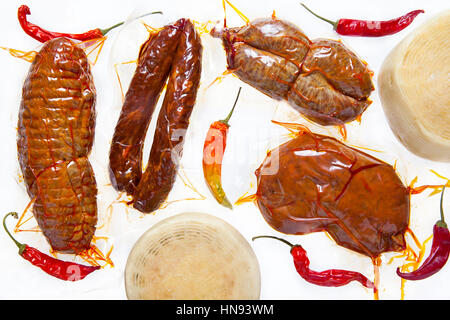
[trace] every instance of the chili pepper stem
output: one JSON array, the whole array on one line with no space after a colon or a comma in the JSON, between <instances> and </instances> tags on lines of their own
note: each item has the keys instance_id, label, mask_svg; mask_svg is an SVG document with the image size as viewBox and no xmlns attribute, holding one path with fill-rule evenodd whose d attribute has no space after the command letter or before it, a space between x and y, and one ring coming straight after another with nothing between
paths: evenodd
<instances>
[{"instance_id":1,"label":"chili pepper stem","mask_svg":"<svg viewBox=\"0 0 450 320\"><path fill-rule=\"evenodd\" d=\"M332 24L335 30L337 27L338 21L333 22L333 21L330 20L320 16L315 13L311 10L305 5L302 3L300 3L303 7L315 16L322 20L327 22L331 24L331 26Z\"/></svg>"},{"instance_id":2,"label":"chili pepper stem","mask_svg":"<svg viewBox=\"0 0 450 320\"><path fill-rule=\"evenodd\" d=\"M121 26L119 25L123 25L125 22L126 21L122 21L108 28L103 29L99 28L100 32L104 35L105 35L110 31L115 28ZM148 15L157 14L163 14L162 11L154 11L156 12L152 12L144 14L136 18L137 19L144 17Z\"/></svg>"},{"instance_id":3,"label":"chili pepper stem","mask_svg":"<svg viewBox=\"0 0 450 320\"><path fill-rule=\"evenodd\" d=\"M226 198L224 198L223 202L221 204L225 207L229 209L233 210L233 207L229 200Z\"/></svg>"},{"instance_id":4,"label":"chili pepper stem","mask_svg":"<svg viewBox=\"0 0 450 320\"><path fill-rule=\"evenodd\" d=\"M99 28L100 32L104 35L105 35L111 30L125 23L124 22L123 20L122 22L120 22L108 28L103 29Z\"/></svg>"},{"instance_id":5,"label":"chili pepper stem","mask_svg":"<svg viewBox=\"0 0 450 320\"><path fill-rule=\"evenodd\" d=\"M252 238L252 241L256 240L254 239L265 238L269 238L278 240L290 246L291 248L295 246L294 245L288 241L284 239L273 236L266 235L262 235L260 236L256 236Z\"/></svg>"},{"instance_id":6,"label":"chili pepper stem","mask_svg":"<svg viewBox=\"0 0 450 320\"><path fill-rule=\"evenodd\" d=\"M232 115L236 105L241 91L241 87L240 87L237 95L235 101L231 110L225 119L221 120L218 120L221 122L225 124L226 125L228 125L228 121L229 121Z\"/></svg>"},{"instance_id":7,"label":"chili pepper stem","mask_svg":"<svg viewBox=\"0 0 450 320\"><path fill-rule=\"evenodd\" d=\"M445 185L444 185L441 193L440 206L440 214L441 220L436 223L439 227L442 227L447 228L447 225L444 218L443 204L443 200L445 188Z\"/></svg>"},{"instance_id":8,"label":"chili pepper stem","mask_svg":"<svg viewBox=\"0 0 450 320\"><path fill-rule=\"evenodd\" d=\"M9 212L3 219L3 226L5 230L9 236L15 243L19 249L19 253L21 256L26 247L26 245L18 242L12 235L7 228L5 222L7 217L11 215L15 218L17 219L18 218L18 214L15 212Z\"/></svg>"}]
</instances>

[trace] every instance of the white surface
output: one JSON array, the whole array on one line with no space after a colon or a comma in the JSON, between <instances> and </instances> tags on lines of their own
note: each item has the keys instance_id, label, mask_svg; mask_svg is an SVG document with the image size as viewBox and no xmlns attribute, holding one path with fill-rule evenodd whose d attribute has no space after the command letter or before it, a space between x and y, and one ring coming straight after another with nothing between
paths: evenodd
<instances>
[{"instance_id":1,"label":"white surface","mask_svg":"<svg viewBox=\"0 0 450 320\"><path fill-rule=\"evenodd\" d=\"M267 234L282 236L292 242L302 244L308 252L313 269L341 268L359 271L373 279L373 268L370 259L338 246L323 233L300 236L285 236L275 231L266 223L253 203L243 204L230 211L218 205L209 193L202 178L201 163L203 141L210 123L226 116L240 85L244 89L232 119L228 145L223 165L224 186L230 200L234 202L246 192L254 193L256 187L254 172L268 151L286 138L286 131L270 123L271 119L308 124L312 130L341 138L335 128L322 129L306 122L284 102L276 102L230 75L208 88L209 84L225 70L225 57L221 43L207 35L203 35L204 55L202 83L186 140L182 163L184 171L197 190L208 199L175 202L151 215L144 215L120 203L113 203L112 215L106 209L118 198L107 176L108 153L112 135L121 107L121 96L114 70L114 64L136 59L135 54L146 35L144 26L132 23L110 33L97 63L92 69L97 93L97 126L93 151L90 157L98 184L99 225L108 221L95 235L107 237L107 241L100 240L95 244L105 253L112 246L113 269L108 266L79 282L71 283L52 278L19 257L15 245L0 230L0 299L126 299L123 276L127 257L135 241L151 226L165 218L184 211L197 211L213 214L232 224L250 242L259 260L262 280L261 299L373 299L373 293L354 282L338 289L310 285L296 274L288 248L284 244L268 240L251 241L252 235ZM43 1L1 1L0 9L0 46L28 51L40 49L39 43L22 32L16 18L18 7L24 3L31 7L31 21L50 30L75 33L98 27L104 28L124 19L151 10L163 10L165 16L144 18L147 24L155 25L184 16L202 22L223 20L221 0L174 1L90 1L84 0L59 2ZM442 0L416 1L339 1L305 1L313 10L330 19L347 18L382 20L394 18L414 9L424 9L427 13L419 15L410 27L395 35L382 38L342 38L343 42L364 59L375 73L375 87L379 68L385 56L408 32L446 7ZM0 166L2 180L0 192L0 215L12 211L23 212L29 200L21 181L16 149L17 119L22 85L28 71L29 63L11 56L5 51L1 51L0 120L3 150ZM363 115L361 124L356 122L347 126L349 144L379 150L369 153L392 164L396 162L399 175L406 185L418 175L418 185L445 183L428 170L432 169L450 178L450 165L421 159L408 152L394 137L383 114L376 89L371 96L373 103ZM327 23L317 20L294 0L262 1L234 0L234 4L250 19L271 15L274 9L277 16L295 23L311 38L340 38ZM432 226L439 217L439 196L429 197L426 193L411 198L411 228L421 242L432 233ZM448 264L441 272L426 280L405 283L405 299L449 299L450 295L447 285L450 281L450 270ZM395 274L395 268L403 262L398 258L391 264L387 264L393 253L382 255L380 299L400 299L400 280ZM16 235L17 239L47 252L49 247L41 233L21 232ZM178 179L169 197L169 201L197 196ZM118 71L124 84L134 71L134 65L121 65ZM227 7L227 20L229 27L242 25L241 19ZM152 135L153 121L146 146L147 155ZM450 211L450 195L446 195L447 216ZM65 260L72 256L57 255ZM32 219L29 226L36 225Z\"/></svg>"}]
</instances>

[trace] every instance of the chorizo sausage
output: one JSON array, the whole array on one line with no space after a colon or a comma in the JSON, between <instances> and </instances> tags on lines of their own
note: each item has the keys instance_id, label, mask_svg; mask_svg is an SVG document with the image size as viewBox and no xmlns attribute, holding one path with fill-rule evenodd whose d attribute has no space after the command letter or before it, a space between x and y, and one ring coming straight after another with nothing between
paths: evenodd
<instances>
[{"instance_id":1,"label":"chorizo sausage","mask_svg":"<svg viewBox=\"0 0 450 320\"><path fill-rule=\"evenodd\" d=\"M95 176L88 159L93 144L95 124L95 105L96 93L88 61L85 53L71 41L65 38L56 38L45 43L35 58L24 83L18 121L18 137L17 141L19 162L30 198L34 199L33 212L40 228L53 249L60 252L77 253L89 248L91 240L94 234L97 221L97 190Z\"/></svg>"},{"instance_id":2,"label":"chorizo sausage","mask_svg":"<svg viewBox=\"0 0 450 320\"><path fill-rule=\"evenodd\" d=\"M339 125L352 121L362 114L370 104L368 98L374 87L371 79L372 75L366 64L340 42L331 40L321 40L311 41L301 30L291 23L275 18L256 19L256 20L241 28L224 29L220 32L214 30L210 33L216 37L221 37L227 57L228 68L240 79L273 98L279 100L285 100L298 111L306 117L322 125Z\"/></svg>"},{"instance_id":3,"label":"chorizo sausage","mask_svg":"<svg viewBox=\"0 0 450 320\"><path fill-rule=\"evenodd\" d=\"M140 49L137 67L126 94L124 103L116 126L111 145L109 157L110 178L113 186L119 191L125 191L129 194L133 194L142 176L142 156L144 141L151 118L159 97L163 89L172 65L173 55L177 47L179 38L185 23L185 19L180 19L173 24L166 26L156 34L152 34Z\"/></svg>"},{"instance_id":4,"label":"chorizo sausage","mask_svg":"<svg viewBox=\"0 0 450 320\"><path fill-rule=\"evenodd\" d=\"M311 133L304 133L271 151L256 172L258 183L256 197L257 204L264 218L274 229L287 234L304 234L326 230L339 245L373 258L384 252L404 250L405 246L404 235L409 223L410 197L408 188L403 185L392 166L356 149L349 147L333 138Z\"/></svg>"},{"instance_id":5,"label":"chorizo sausage","mask_svg":"<svg viewBox=\"0 0 450 320\"><path fill-rule=\"evenodd\" d=\"M191 21L187 19L180 19L175 24L166 26L144 44L140 54L137 68L126 95L125 101L115 131L110 152L110 172L111 180L116 189L125 191L133 197L132 203L135 208L143 212L151 212L157 209L166 198L175 181L178 165L177 161L181 157L184 136L189 124L189 119L194 106L200 81L201 71L202 47L200 37ZM145 137L154 109L167 78L168 82L164 100L158 118L148 163L144 174L142 170L142 151Z\"/></svg>"},{"instance_id":6,"label":"chorizo sausage","mask_svg":"<svg viewBox=\"0 0 450 320\"><path fill-rule=\"evenodd\" d=\"M195 103L201 75L201 67L202 47L200 37L190 21L186 21L173 61L166 93L157 123L153 142L147 167L133 195L133 207L143 212L151 212L157 209L167 197L175 181L179 160L181 156L184 137L189 124L189 119Z\"/></svg>"}]
</instances>

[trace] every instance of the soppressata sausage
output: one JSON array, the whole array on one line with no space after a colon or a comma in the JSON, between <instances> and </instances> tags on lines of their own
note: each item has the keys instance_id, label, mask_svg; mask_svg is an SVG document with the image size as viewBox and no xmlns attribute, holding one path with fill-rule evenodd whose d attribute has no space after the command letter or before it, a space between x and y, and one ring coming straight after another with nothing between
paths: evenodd
<instances>
[{"instance_id":1,"label":"soppressata sausage","mask_svg":"<svg viewBox=\"0 0 450 320\"><path fill-rule=\"evenodd\" d=\"M326 230L339 245L373 258L384 252L401 250L405 248L404 235L409 223L410 196L408 188L403 185L392 166L356 149L349 147L333 138L308 132L302 134L271 151L256 172L258 183L256 198L257 204L264 218L274 229L287 234L304 234Z\"/></svg>"},{"instance_id":2,"label":"soppressata sausage","mask_svg":"<svg viewBox=\"0 0 450 320\"><path fill-rule=\"evenodd\" d=\"M269 18L258 19L241 28L232 28L219 31L213 30L212 35L222 38L227 57L228 68L243 81L247 83L271 97L278 100L286 100L289 104L306 117L322 125L339 125L352 121L364 112L370 103L368 98L374 87L371 79L372 73L365 63L339 41L321 39L312 41L299 29L291 23L273 17Z\"/></svg>"},{"instance_id":3,"label":"soppressata sausage","mask_svg":"<svg viewBox=\"0 0 450 320\"><path fill-rule=\"evenodd\" d=\"M94 234L97 221L97 189L94 173L88 159L93 144L95 124L95 105L96 93L88 61L84 51L67 38L56 38L45 43L33 62L24 84L18 122L18 152L19 160L29 196L34 199L33 212L40 227L54 251L77 253L89 248L91 240Z\"/></svg>"},{"instance_id":4,"label":"soppressata sausage","mask_svg":"<svg viewBox=\"0 0 450 320\"><path fill-rule=\"evenodd\" d=\"M142 154L145 137L154 110L171 68L174 55L185 23L185 19L181 19L172 25L168 25L155 34L151 34L149 38L141 47L136 70L129 86L115 130L110 151L110 176L113 186L120 191L125 191L129 194L133 194L142 176Z\"/></svg>"},{"instance_id":5,"label":"soppressata sausage","mask_svg":"<svg viewBox=\"0 0 450 320\"><path fill-rule=\"evenodd\" d=\"M125 191L133 197L133 206L143 212L151 212L157 209L166 198L174 183L183 146L183 140L189 123L189 119L194 106L200 81L201 71L202 47L200 38L191 21L184 19L180 19L175 24L167 26L154 35L147 41L146 49L142 50L139 59L139 63L127 93L126 98L115 132L110 153L110 167L111 179L116 189ZM168 82L164 100L158 118L149 159L143 174L142 151L144 140L153 111L167 77Z\"/></svg>"}]
</instances>

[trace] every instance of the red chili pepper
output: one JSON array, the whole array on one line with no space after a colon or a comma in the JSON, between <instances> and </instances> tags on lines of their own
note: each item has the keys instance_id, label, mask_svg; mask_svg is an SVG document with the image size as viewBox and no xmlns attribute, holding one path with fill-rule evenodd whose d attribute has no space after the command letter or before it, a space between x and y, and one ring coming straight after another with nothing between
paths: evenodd
<instances>
[{"instance_id":1,"label":"red chili pepper","mask_svg":"<svg viewBox=\"0 0 450 320\"><path fill-rule=\"evenodd\" d=\"M290 246L291 248L291 254L293 257L295 267L300 276L305 280L315 285L333 287L337 287L345 285L352 281L359 281L364 287L371 288L375 288L374 283L360 273L358 272L336 269L332 269L319 272L309 269L310 262L306 252L301 245L294 245L284 239L272 236L257 236L252 238L252 240L260 238L272 238L280 241Z\"/></svg>"},{"instance_id":2,"label":"red chili pepper","mask_svg":"<svg viewBox=\"0 0 450 320\"><path fill-rule=\"evenodd\" d=\"M94 271L100 269L100 266L87 266L76 263L59 260L41 252L40 251L25 244L19 243L11 234L8 230L5 223L6 218L11 215L17 219L19 215L15 212L10 212L4 217L3 222L4 229L14 242L15 242L19 249L19 253L23 258L52 276L67 281L74 281L81 280Z\"/></svg>"},{"instance_id":3,"label":"red chili pepper","mask_svg":"<svg viewBox=\"0 0 450 320\"><path fill-rule=\"evenodd\" d=\"M123 22L118 23L113 26L106 29L102 29L98 28L79 34L75 34L54 32L48 31L28 21L26 16L31 13L29 7L25 5L21 5L18 10L18 19L20 24L22 28L28 35L41 42L45 42L52 39L60 37L64 37L76 40L84 41L89 40L97 39L103 37L106 33L115 28L125 23ZM139 17L139 18L147 15L152 14L163 13L158 11L156 12L152 12Z\"/></svg>"},{"instance_id":4,"label":"red chili pepper","mask_svg":"<svg viewBox=\"0 0 450 320\"><path fill-rule=\"evenodd\" d=\"M232 206L230 202L227 198L222 186L221 179L221 173L222 161L226 146L227 133L230 126L229 126L228 122L234 110L240 94L241 88L239 88L238 94L231 110L227 117L223 120L217 121L211 124L206 137L203 150L203 171L205 180L212 194L219 203L228 208L232 209Z\"/></svg>"},{"instance_id":5,"label":"red chili pepper","mask_svg":"<svg viewBox=\"0 0 450 320\"><path fill-rule=\"evenodd\" d=\"M450 248L450 233L446 223L445 223L443 211L443 198L445 187L444 185L441 195L440 208L441 220L436 222L433 228L433 240L430 254L421 266L413 272L407 273L402 273L398 267L397 274L402 278L408 280L419 280L427 278L436 273L443 268L449 258Z\"/></svg>"},{"instance_id":6,"label":"red chili pepper","mask_svg":"<svg viewBox=\"0 0 450 320\"><path fill-rule=\"evenodd\" d=\"M314 15L319 18L333 25L335 30L338 34L352 36L378 37L395 34L410 25L417 15L424 12L424 10L415 10L410 12L403 16L387 21L373 21L350 19L340 19L334 22L318 15L312 11L301 2L301 5Z\"/></svg>"}]
</instances>

